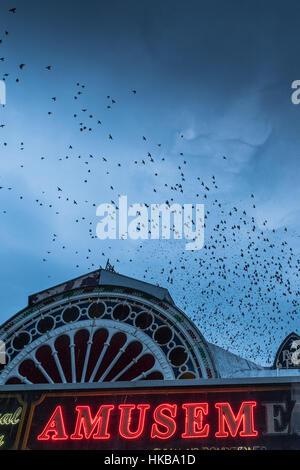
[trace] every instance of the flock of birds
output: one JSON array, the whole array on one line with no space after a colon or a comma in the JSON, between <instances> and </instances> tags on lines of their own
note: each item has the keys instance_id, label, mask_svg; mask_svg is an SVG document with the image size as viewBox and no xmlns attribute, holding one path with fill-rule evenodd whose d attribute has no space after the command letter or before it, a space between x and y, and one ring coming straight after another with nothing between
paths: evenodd
<instances>
[{"instance_id":1,"label":"flock of birds","mask_svg":"<svg viewBox=\"0 0 300 470\"><path fill-rule=\"evenodd\" d=\"M160 182L152 188L154 194L163 194L166 204L170 205L185 197L205 203L205 244L202 250L193 252L186 251L176 240L162 241L154 245L137 242L133 253L127 259L130 273L134 273L137 261L142 262L145 267L142 277L146 281L170 286L170 291L177 303L192 319L209 340L253 360L264 358L266 363L271 364L280 341L299 320L299 282L300 260L291 245L287 226L276 230L269 227L268 221L258 222L255 212L257 203L254 194L249 194L248 201L243 201L239 204L232 204L222 198L222 192L217 177L213 174L206 182L197 172L196 163L181 151L174 157L162 156L162 143L153 143L151 137L141 134L140 138L145 146L145 153L140 159L124 162L91 153L85 156L76 154L76 145L67 143L68 155L57 157L56 164L63 161L69 164L77 158L86 170L81 183L88 185L90 175L97 172L106 176L107 188L111 195L111 202L118 210L118 190L110 176L112 167L120 173L120 180L129 163L140 173L147 167L154 179L171 164L176 171L176 180L166 177L162 188ZM56 216L61 214L56 202L62 201L78 208L74 224L84 224L90 245L85 256L76 249L74 258L89 263L88 269L96 269L108 256L112 261L114 246L112 242L108 248L112 252L108 253L99 249L100 243L95 234L95 219L89 220L86 208L95 209L97 205L96 201L82 200L76 196L76 186L72 196L66 193L63 187L57 185L57 200L47 202L46 191L34 201L40 207L54 210ZM103 116L97 116L85 106L80 105L87 90L87 85L77 82L72 98L78 109L73 115L80 133L88 133L103 125ZM45 263L67 248L64 242L58 248L59 238L58 233L52 233L51 240L52 247L41 257L41 262ZM118 99L106 94L106 109L110 111L118 106ZM225 172L230 156L219 155L218 171ZM6 190L13 192L13 186L0 183L0 195ZM117 138L112 131L107 133L108 142ZM46 72L55 72L55 66L45 65ZM79 261L75 261L76 270L85 269ZM184 132L179 132L178 140L184 144ZM20 73L26 69L26 63L21 63L18 68ZM136 88L128 91L134 98L138 94ZM117 272L120 259L115 258L113 263ZM5 31L4 38L0 40L0 47L10 32ZM48 100L55 104L58 97L52 96ZM16 15L16 8L10 8L9 14ZM7 146L0 133L0 144ZM8 79L9 74L3 73L2 80ZM49 116L56 114L52 109L47 111ZM5 121L0 126L0 132L5 128ZM20 150L24 150L24 143L20 142ZM0 64L5 61L5 57L0 57ZM120 271L125 274L127 270L121 267ZM40 156L41 161L47 160L45 156ZM2 215L6 214L6 209L1 209ZM191 189L196 188L195 194L191 194ZM144 203L149 208L149 200ZM2 227L6 222L2 217Z\"/></svg>"}]
</instances>

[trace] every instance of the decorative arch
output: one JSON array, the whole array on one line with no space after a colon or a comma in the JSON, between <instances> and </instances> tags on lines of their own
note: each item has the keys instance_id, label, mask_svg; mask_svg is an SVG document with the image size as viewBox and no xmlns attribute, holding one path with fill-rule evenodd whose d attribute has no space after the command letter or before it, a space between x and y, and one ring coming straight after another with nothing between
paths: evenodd
<instances>
[{"instance_id":1,"label":"decorative arch","mask_svg":"<svg viewBox=\"0 0 300 470\"><path fill-rule=\"evenodd\" d=\"M0 339L6 344L6 364L0 373L0 384L67 383L98 383L110 381L165 380L206 378L218 377L206 343L201 334L187 317L175 306L143 292L127 288L97 285L72 290L43 300L32 307L22 311L5 324L0 331Z\"/></svg>"}]
</instances>

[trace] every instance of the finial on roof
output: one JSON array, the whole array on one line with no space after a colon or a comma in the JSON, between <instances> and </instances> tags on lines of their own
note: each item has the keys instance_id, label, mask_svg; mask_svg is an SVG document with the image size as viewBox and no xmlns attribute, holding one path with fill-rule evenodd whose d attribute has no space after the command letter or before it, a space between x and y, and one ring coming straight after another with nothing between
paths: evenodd
<instances>
[{"instance_id":1,"label":"finial on roof","mask_svg":"<svg viewBox=\"0 0 300 470\"><path fill-rule=\"evenodd\" d=\"M115 272L115 269L114 268L110 263L108 258L107 261L106 265L105 270L113 272Z\"/></svg>"}]
</instances>

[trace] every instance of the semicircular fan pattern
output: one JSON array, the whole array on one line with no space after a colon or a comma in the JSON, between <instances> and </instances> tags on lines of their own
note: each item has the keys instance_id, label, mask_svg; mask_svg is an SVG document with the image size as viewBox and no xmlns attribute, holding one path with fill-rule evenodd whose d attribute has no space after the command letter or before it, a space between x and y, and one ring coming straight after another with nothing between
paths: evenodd
<instances>
[{"instance_id":1,"label":"semicircular fan pattern","mask_svg":"<svg viewBox=\"0 0 300 470\"><path fill-rule=\"evenodd\" d=\"M72 298L53 297L51 301L30 310L30 314L23 313L21 321L17 321L0 336L5 341L7 362L0 372L0 384L93 383L126 381L188 379L214 376L214 369L204 340L186 317L180 317L178 309L165 304L163 308L151 299L141 299L139 295L122 295L122 291L105 293L101 292L95 288L93 293L89 287L89 295L81 291L72 293Z\"/></svg>"}]
</instances>

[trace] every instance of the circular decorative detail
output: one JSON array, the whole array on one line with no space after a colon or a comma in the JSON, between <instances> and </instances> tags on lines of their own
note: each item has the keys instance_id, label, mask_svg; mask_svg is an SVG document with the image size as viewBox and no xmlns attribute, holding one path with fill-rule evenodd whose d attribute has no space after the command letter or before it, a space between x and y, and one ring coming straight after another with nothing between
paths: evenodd
<instances>
[{"instance_id":1,"label":"circular decorative detail","mask_svg":"<svg viewBox=\"0 0 300 470\"><path fill-rule=\"evenodd\" d=\"M169 354L169 358L172 365L177 366L177 367L185 363L187 359L188 355L184 348L182 347L174 347Z\"/></svg>"},{"instance_id":2,"label":"circular decorative detail","mask_svg":"<svg viewBox=\"0 0 300 470\"><path fill-rule=\"evenodd\" d=\"M22 332L17 336L15 337L12 343L13 346L16 350L20 350L24 348L30 341L30 335L26 332Z\"/></svg>"},{"instance_id":3,"label":"circular decorative detail","mask_svg":"<svg viewBox=\"0 0 300 470\"><path fill-rule=\"evenodd\" d=\"M100 318L105 312L105 304L102 302L92 303L89 308L88 313L89 317L92 318Z\"/></svg>"},{"instance_id":4,"label":"circular decorative detail","mask_svg":"<svg viewBox=\"0 0 300 470\"><path fill-rule=\"evenodd\" d=\"M54 326L55 321L54 320L52 317L48 316L39 321L37 325L37 330L41 333L46 333L46 332L51 330Z\"/></svg>"},{"instance_id":5,"label":"circular decorative detail","mask_svg":"<svg viewBox=\"0 0 300 470\"><path fill-rule=\"evenodd\" d=\"M130 313L130 307L126 304L120 304L116 306L113 311L113 317L115 320L124 321L126 320Z\"/></svg>"},{"instance_id":6,"label":"circular decorative detail","mask_svg":"<svg viewBox=\"0 0 300 470\"><path fill-rule=\"evenodd\" d=\"M140 329L144 330L150 327L153 321L153 318L151 314L147 312L141 312L136 318L135 323L136 327L140 328Z\"/></svg>"},{"instance_id":7,"label":"circular decorative detail","mask_svg":"<svg viewBox=\"0 0 300 470\"><path fill-rule=\"evenodd\" d=\"M163 327L158 328L155 333L154 336L155 341L158 343L162 345L169 343L173 336L172 330L167 326L161 326Z\"/></svg>"},{"instance_id":8,"label":"circular decorative detail","mask_svg":"<svg viewBox=\"0 0 300 470\"><path fill-rule=\"evenodd\" d=\"M62 316L64 322L66 323L75 322L78 318L80 313L78 308L74 306L73 306L65 309Z\"/></svg>"}]
</instances>

